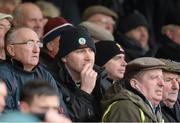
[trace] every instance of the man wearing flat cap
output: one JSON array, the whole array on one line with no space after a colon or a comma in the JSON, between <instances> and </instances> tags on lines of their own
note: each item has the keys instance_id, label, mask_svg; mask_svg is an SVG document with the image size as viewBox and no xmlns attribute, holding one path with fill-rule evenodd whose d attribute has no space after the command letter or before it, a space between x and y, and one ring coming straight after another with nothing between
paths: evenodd
<instances>
[{"instance_id":1,"label":"man wearing flat cap","mask_svg":"<svg viewBox=\"0 0 180 123\"><path fill-rule=\"evenodd\" d=\"M163 94L163 99L161 103L163 118L165 122L180 122L180 103L180 97L178 97L179 92L180 68L180 64L174 61L166 59L159 59L162 61L166 64L166 66L163 71L164 79L165 85L164 83Z\"/></svg>"},{"instance_id":2,"label":"man wearing flat cap","mask_svg":"<svg viewBox=\"0 0 180 123\"><path fill-rule=\"evenodd\" d=\"M98 5L93 5L95 6L91 6L86 9L83 14L82 19L84 21L89 21L97 24L105 29L106 29L111 33L113 33L115 24L115 22L118 18L118 15L112 10L104 6Z\"/></svg>"},{"instance_id":3,"label":"man wearing flat cap","mask_svg":"<svg viewBox=\"0 0 180 123\"><path fill-rule=\"evenodd\" d=\"M13 18L11 15L3 13L0 13L0 58L1 60L5 60L6 56L5 58L4 42L4 38L6 33L11 27L11 22Z\"/></svg>"},{"instance_id":4,"label":"man wearing flat cap","mask_svg":"<svg viewBox=\"0 0 180 123\"><path fill-rule=\"evenodd\" d=\"M160 122L164 119L162 119L162 115L160 111L160 106L159 104L162 99L163 89L164 83L162 69L165 65L163 62L155 58L149 57L141 57L143 58L138 58L134 60L133 60L127 64L125 75L125 89L120 86L122 84L118 83L114 84L108 91L105 96L102 100L102 107L104 110L104 114L102 118L102 121L107 122Z\"/></svg>"}]
</instances>

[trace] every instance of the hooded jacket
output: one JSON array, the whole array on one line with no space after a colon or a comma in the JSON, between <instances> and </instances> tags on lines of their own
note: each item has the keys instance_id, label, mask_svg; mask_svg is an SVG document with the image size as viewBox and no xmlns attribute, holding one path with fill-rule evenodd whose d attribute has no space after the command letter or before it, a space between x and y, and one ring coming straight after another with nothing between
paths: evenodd
<instances>
[{"instance_id":1,"label":"hooded jacket","mask_svg":"<svg viewBox=\"0 0 180 123\"><path fill-rule=\"evenodd\" d=\"M143 96L143 98L138 94L133 93L133 92L126 89L122 88L120 83L117 82L109 89L103 98L101 102L102 106L102 109L104 113L102 119L103 122L158 122L162 121L162 118L160 110L158 110L154 113L153 113L151 108L145 101Z\"/></svg>"}]
</instances>

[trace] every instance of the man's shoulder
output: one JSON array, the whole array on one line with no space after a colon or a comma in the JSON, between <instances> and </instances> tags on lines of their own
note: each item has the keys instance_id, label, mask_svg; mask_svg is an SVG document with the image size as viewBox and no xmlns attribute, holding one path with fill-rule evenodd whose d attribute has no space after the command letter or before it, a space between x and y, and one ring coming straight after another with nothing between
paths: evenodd
<instances>
[{"instance_id":1,"label":"man's shoulder","mask_svg":"<svg viewBox=\"0 0 180 123\"><path fill-rule=\"evenodd\" d=\"M3 60L4 61L0 61L0 73L7 73L11 71L10 68L11 68L9 64L7 63L9 62L7 62Z\"/></svg>"}]
</instances>

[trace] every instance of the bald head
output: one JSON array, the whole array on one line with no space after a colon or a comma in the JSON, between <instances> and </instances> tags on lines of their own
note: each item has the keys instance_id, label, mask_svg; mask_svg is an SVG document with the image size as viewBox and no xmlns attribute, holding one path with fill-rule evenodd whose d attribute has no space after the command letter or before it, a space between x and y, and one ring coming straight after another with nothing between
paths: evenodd
<instances>
[{"instance_id":1,"label":"bald head","mask_svg":"<svg viewBox=\"0 0 180 123\"><path fill-rule=\"evenodd\" d=\"M36 5L32 3L22 3L24 4L20 4L15 10L13 16L14 14L14 25L17 26L24 26L28 27L32 29L37 33L39 37L41 37L43 33L43 16L41 11L39 7Z\"/></svg>"},{"instance_id":2,"label":"bald head","mask_svg":"<svg viewBox=\"0 0 180 123\"><path fill-rule=\"evenodd\" d=\"M7 43L6 48L9 55L14 59L15 59L23 64L24 68L24 70L29 71L30 71L38 64L39 60L40 46L41 48L42 44L39 39L38 36L32 29L24 27L19 27L21 28L17 28L10 30L7 35L6 42Z\"/></svg>"}]
</instances>

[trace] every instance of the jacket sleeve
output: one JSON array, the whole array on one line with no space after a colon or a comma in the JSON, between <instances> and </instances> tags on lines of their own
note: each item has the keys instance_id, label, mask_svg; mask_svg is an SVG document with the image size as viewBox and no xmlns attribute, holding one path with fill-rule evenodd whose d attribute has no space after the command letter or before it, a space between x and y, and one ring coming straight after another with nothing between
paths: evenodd
<instances>
[{"instance_id":1,"label":"jacket sleeve","mask_svg":"<svg viewBox=\"0 0 180 123\"><path fill-rule=\"evenodd\" d=\"M54 87L54 90L55 88L58 94L59 94L60 106L63 110L63 112L68 118L69 116L68 111L64 101L63 98L63 97L62 93L61 88L58 88L56 80L55 80L51 74L47 71L45 71L47 81L49 82L52 87Z\"/></svg>"},{"instance_id":2,"label":"jacket sleeve","mask_svg":"<svg viewBox=\"0 0 180 123\"><path fill-rule=\"evenodd\" d=\"M17 83L15 78L14 80L11 72L9 72L9 71L6 67L2 67L1 65L0 70L0 78L5 81L7 89L7 93L6 102L5 110L13 110L18 109L18 103L19 97L17 95L19 94Z\"/></svg>"},{"instance_id":3,"label":"jacket sleeve","mask_svg":"<svg viewBox=\"0 0 180 123\"><path fill-rule=\"evenodd\" d=\"M78 122L93 121L97 121L97 113L96 115L97 111L96 113L95 108L96 102L95 104L94 98L93 96L79 89L78 89L73 93L69 93L70 95L69 96L65 94L67 96L63 97L66 99L64 99L69 111L69 114L73 122Z\"/></svg>"},{"instance_id":4,"label":"jacket sleeve","mask_svg":"<svg viewBox=\"0 0 180 123\"><path fill-rule=\"evenodd\" d=\"M17 84L13 81L10 82L9 80L5 80L7 88L8 96L7 94L6 101L6 105L5 110L15 110L19 109L19 103L18 105L19 101L19 96L18 98L19 92L17 86Z\"/></svg>"},{"instance_id":5,"label":"jacket sleeve","mask_svg":"<svg viewBox=\"0 0 180 123\"><path fill-rule=\"evenodd\" d=\"M110 109L109 107L105 112L102 119L103 122L141 122L139 109L138 108L136 105L131 102L127 100L124 100L120 101L116 103L113 106L112 104Z\"/></svg>"}]
</instances>

